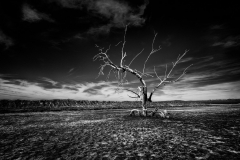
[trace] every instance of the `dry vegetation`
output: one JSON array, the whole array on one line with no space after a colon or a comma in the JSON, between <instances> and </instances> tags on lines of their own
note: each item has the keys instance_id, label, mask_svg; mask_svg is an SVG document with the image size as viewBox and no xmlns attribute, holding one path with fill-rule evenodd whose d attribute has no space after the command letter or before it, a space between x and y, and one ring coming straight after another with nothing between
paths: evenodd
<instances>
[{"instance_id":1,"label":"dry vegetation","mask_svg":"<svg viewBox=\"0 0 240 160\"><path fill-rule=\"evenodd\" d=\"M0 115L0 159L116 159L207 159L240 159L240 105L222 105L218 106L180 107L169 107L169 111L171 115L170 119L163 119L147 117L133 117L127 116L130 110L102 110L47 112L9 113Z\"/></svg>"},{"instance_id":2,"label":"dry vegetation","mask_svg":"<svg viewBox=\"0 0 240 160\"><path fill-rule=\"evenodd\" d=\"M0 113L33 112L57 111L74 111L91 110L114 109L132 109L141 108L141 102L137 101L126 101L122 102L110 101L91 101L81 100L79 101L67 99L66 100L62 99L58 99L54 100L37 100L33 101L23 100L0 100ZM201 101L169 101L151 102L150 105L148 103L148 108L153 108L157 106L161 108L168 107L174 107L181 106L185 107L188 106L192 107L203 106L214 104L240 104L240 99L234 99L232 100L223 100Z\"/></svg>"}]
</instances>

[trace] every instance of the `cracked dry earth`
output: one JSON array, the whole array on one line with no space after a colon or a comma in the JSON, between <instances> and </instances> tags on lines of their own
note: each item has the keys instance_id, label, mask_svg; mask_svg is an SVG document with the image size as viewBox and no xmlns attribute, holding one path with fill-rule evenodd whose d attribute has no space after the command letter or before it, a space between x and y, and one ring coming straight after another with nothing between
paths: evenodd
<instances>
[{"instance_id":1,"label":"cracked dry earth","mask_svg":"<svg viewBox=\"0 0 240 160\"><path fill-rule=\"evenodd\" d=\"M127 159L195 159L199 160L208 159L240 159L240 105L218 105L220 106L180 107L176 108L172 107L168 109L171 115L169 119L165 119L146 117L130 117L126 115L130 112L126 110L115 110L58 112L26 113L0 114L0 159L97 159L112 159L116 160Z\"/></svg>"}]
</instances>

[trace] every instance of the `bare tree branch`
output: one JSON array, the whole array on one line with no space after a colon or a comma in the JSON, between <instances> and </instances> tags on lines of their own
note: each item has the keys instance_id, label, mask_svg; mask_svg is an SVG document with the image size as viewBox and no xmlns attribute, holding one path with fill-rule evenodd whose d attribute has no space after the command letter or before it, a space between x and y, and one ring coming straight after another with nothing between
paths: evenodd
<instances>
[{"instance_id":1,"label":"bare tree branch","mask_svg":"<svg viewBox=\"0 0 240 160\"><path fill-rule=\"evenodd\" d=\"M99 69L100 67L100 70L97 77L96 76L96 80L100 75L104 75L103 71L106 65L107 64L101 65L100 65Z\"/></svg>"},{"instance_id":2,"label":"bare tree branch","mask_svg":"<svg viewBox=\"0 0 240 160\"><path fill-rule=\"evenodd\" d=\"M141 74L141 76L149 76L154 77L152 75L145 73L144 74L141 72L135 69L135 71Z\"/></svg>"},{"instance_id":3,"label":"bare tree branch","mask_svg":"<svg viewBox=\"0 0 240 160\"><path fill-rule=\"evenodd\" d=\"M167 63L166 65L165 76L163 77L166 77L167 69Z\"/></svg>"},{"instance_id":4,"label":"bare tree branch","mask_svg":"<svg viewBox=\"0 0 240 160\"><path fill-rule=\"evenodd\" d=\"M157 35L157 33L155 33L154 36L152 44L152 49L150 53L144 63L143 72L141 73L145 74L145 67L146 63L151 55L156 52L160 50L161 49L160 45L158 49L154 49L154 45L153 47L155 39Z\"/></svg>"},{"instance_id":5,"label":"bare tree branch","mask_svg":"<svg viewBox=\"0 0 240 160\"><path fill-rule=\"evenodd\" d=\"M162 82L162 80L158 75L155 69L155 65L154 67L154 71L158 79Z\"/></svg>"},{"instance_id":6,"label":"bare tree branch","mask_svg":"<svg viewBox=\"0 0 240 160\"><path fill-rule=\"evenodd\" d=\"M119 41L121 42L119 42L114 46L118 46L122 41Z\"/></svg>"},{"instance_id":7,"label":"bare tree branch","mask_svg":"<svg viewBox=\"0 0 240 160\"><path fill-rule=\"evenodd\" d=\"M129 95L127 95L131 98L140 98L138 97L133 97Z\"/></svg>"},{"instance_id":8,"label":"bare tree branch","mask_svg":"<svg viewBox=\"0 0 240 160\"><path fill-rule=\"evenodd\" d=\"M123 77L124 84L127 80L126 79L127 73L125 70Z\"/></svg>"},{"instance_id":9,"label":"bare tree branch","mask_svg":"<svg viewBox=\"0 0 240 160\"><path fill-rule=\"evenodd\" d=\"M122 57L120 62L120 66L115 65L111 60L107 54L107 53L111 46L109 46L109 48L104 51L103 52L104 48L100 48L100 47L96 45L97 48L99 48L100 53L99 53L93 57L93 59L94 61L98 59L104 62L104 64L100 66L100 69L99 76L104 74L103 71L106 66L108 66L112 67L115 71L115 76L118 82L120 82L117 84L121 85L126 82L126 77L127 73L125 72L128 72L134 75L139 79L142 84L142 85L146 87L146 84L142 77L143 76L153 76L151 75L146 73L142 73L136 70L131 69L129 66L125 65L124 64L124 59L126 56L126 51L124 54L124 48L126 41L125 37L126 39L127 26L126 26L124 35L124 39L122 49ZM130 63L130 65L133 61L143 50L142 50L138 55L134 57L134 58ZM151 54L157 51L153 49ZM159 47L158 51L160 49ZM156 33L155 36L156 38Z\"/></svg>"},{"instance_id":10,"label":"bare tree branch","mask_svg":"<svg viewBox=\"0 0 240 160\"><path fill-rule=\"evenodd\" d=\"M189 65L186 69L185 67L185 69L182 74L182 75L178 77L175 81L177 81L183 76L186 74L186 70L194 64Z\"/></svg>"},{"instance_id":11,"label":"bare tree branch","mask_svg":"<svg viewBox=\"0 0 240 160\"><path fill-rule=\"evenodd\" d=\"M104 75L103 71L104 69L107 65L112 67L114 69L119 70L119 67L112 62L107 54L108 50L110 50L111 45L109 45L109 48L104 51L106 52L103 52L103 49L105 48L101 48L99 49L100 53L99 53L93 57L93 61L96 61L98 58L99 60L104 62L104 64L100 66L100 69L98 77L101 75ZM95 46L99 48L99 46L98 47L97 45Z\"/></svg>"},{"instance_id":12,"label":"bare tree branch","mask_svg":"<svg viewBox=\"0 0 240 160\"><path fill-rule=\"evenodd\" d=\"M155 69L155 65L154 67L154 71L157 77L160 81L160 83L154 88L150 94L149 99L148 97L148 101L151 101L151 98L153 94L156 90L160 86L164 83L174 83L178 81L184 74L185 76L186 71L189 67L193 65L194 64L192 64L185 68L182 74L176 79L172 81L169 81L166 79L170 78L170 75L175 67L179 62L186 54L188 51L187 49L182 56L179 55L176 61L171 63L173 63L173 65L171 69L168 73L167 75L167 64L166 66L165 75L163 79L160 78L157 73Z\"/></svg>"},{"instance_id":13,"label":"bare tree branch","mask_svg":"<svg viewBox=\"0 0 240 160\"><path fill-rule=\"evenodd\" d=\"M120 67L123 67L124 66L123 61L126 56L127 56L125 51L125 53L124 54L124 49L126 41L126 36L127 28L129 24L127 26L126 24L125 30L123 43L122 50L122 56L120 64Z\"/></svg>"},{"instance_id":14,"label":"bare tree branch","mask_svg":"<svg viewBox=\"0 0 240 160\"><path fill-rule=\"evenodd\" d=\"M123 89L126 90L135 94L136 95L138 96L134 98L140 98L140 95L137 93L129 89ZM129 95L129 97L130 97L130 96Z\"/></svg>"},{"instance_id":15,"label":"bare tree branch","mask_svg":"<svg viewBox=\"0 0 240 160\"><path fill-rule=\"evenodd\" d=\"M144 50L144 48L143 48L140 53L137 54L132 60L129 64L128 66L130 67L131 63L135 60L136 57L137 59L138 55L140 55Z\"/></svg>"},{"instance_id":16,"label":"bare tree branch","mask_svg":"<svg viewBox=\"0 0 240 160\"><path fill-rule=\"evenodd\" d=\"M111 68L107 76L106 80L108 81L109 80L110 74L113 69L114 68Z\"/></svg>"},{"instance_id":17,"label":"bare tree branch","mask_svg":"<svg viewBox=\"0 0 240 160\"><path fill-rule=\"evenodd\" d=\"M178 60L180 55L180 53L177 58Z\"/></svg>"},{"instance_id":18,"label":"bare tree branch","mask_svg":"<svg viewBox=\"0 0 240 160\"><path fill-rule=\"evenodd\" d=\"M174 68L177 64L182 58L184 56L185 56L188 51L189 50L185 50L184 54L182 56L178 57L176 62L175 63L173 62L172 61L173 65L166 78L169 78L169 76Z\"/></svg>"},{"instance_id":19,"label":"bare tree branch","mask_svg":"<svg viewBox=\"0 0 240 160\"><path fill-rule=\"evenodd\" d=\"M108 50L111 50L110 49L111 45L110 44L108 49L107 48L105 52L103 52L103 49L105 48L100 48L99 51L101 51L101 52L94 56L93 59L95 61L98 59L105 61L103 62L107 61L111 62L112 64L112 62L107 54Z\"/></svg>"},{"instance_id":20,"label":"bare tree branch","mask_svg":"<svg viewBox=\"0 0 240 160\"><path fill-rule=\"evenodd\" d=\"M182 77L186 74L186 70L191 66L194 64L192 64L190 65L184 69L183 73L175 80L171 81L165 81L167 80L163 81L167 83L172 83L176 82Z\"/></svg>"}]
</instances>

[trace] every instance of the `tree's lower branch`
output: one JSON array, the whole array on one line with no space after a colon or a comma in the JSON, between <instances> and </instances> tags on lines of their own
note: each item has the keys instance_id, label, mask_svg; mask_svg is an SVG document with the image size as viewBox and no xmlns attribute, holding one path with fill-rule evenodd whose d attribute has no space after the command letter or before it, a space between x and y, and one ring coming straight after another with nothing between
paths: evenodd
<instances>
[{"instance_id":1,"label":"tree's lower branch","mask_svg":"<svg viewBox=\"0 0 240 160\"><path fill-rule=\"evenodd\" d=\"M128 89L123 89L126 90L135 94L136 96L137 94L137 97L133 97L129 96L129 97L134 98L140 98L140 95L133 91Z\"/></svg>"}]
</instances>

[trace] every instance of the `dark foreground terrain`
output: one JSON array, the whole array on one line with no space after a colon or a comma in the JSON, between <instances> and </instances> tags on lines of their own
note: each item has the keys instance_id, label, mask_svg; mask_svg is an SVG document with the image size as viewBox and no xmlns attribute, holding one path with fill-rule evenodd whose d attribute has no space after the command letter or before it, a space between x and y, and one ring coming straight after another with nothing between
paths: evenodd
<instances>
[{"instance_id":1,"label":"dark foreground terrain","mask_svg":"<svg viewBox=\"0 0 240 160\"><path fill-rule=\"evenodd\" d=\"M211 105L210 106L188 107L169 107L169 111L171 115L169 119L165 119L145 117L128 117L128 110L108 110L76 111L46 112L10 113L0 114L0 159L191 159L201 160L202 159L226 159L231 160L236 159L240 159L240 105Z\"/></svg>"}]
</instances>

